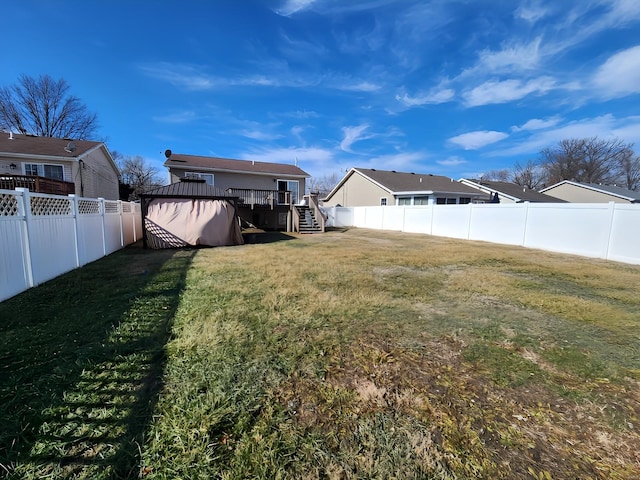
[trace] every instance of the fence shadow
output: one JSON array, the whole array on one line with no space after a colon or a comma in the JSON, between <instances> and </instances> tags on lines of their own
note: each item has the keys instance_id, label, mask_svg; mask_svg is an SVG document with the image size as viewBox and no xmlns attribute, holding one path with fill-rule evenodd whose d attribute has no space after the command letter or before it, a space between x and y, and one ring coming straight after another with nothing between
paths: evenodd
<instances>
[{"instance_id":1,"label":"fence shadow","mask_svg":"<svg viewBox=\"0 0 640 480\"><path fill-rule=\"evenodd\" d=\"M0 416L3 420L0 432L0 477L17 478L139 478L141 448L161 386L165 362L165 347L195 250L144 250L135 245L34 288L0 304Z\"/></svg>"}]
</instances>

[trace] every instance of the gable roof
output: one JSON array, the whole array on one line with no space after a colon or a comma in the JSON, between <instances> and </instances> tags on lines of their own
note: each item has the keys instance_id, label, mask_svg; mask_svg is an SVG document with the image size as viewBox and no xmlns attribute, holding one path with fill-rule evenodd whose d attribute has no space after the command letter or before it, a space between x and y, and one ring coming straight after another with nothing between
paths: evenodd
<instances>
[{"instance_id":1,"label":"gable roof","mask_svg":"<svg viewBox=\"0 0 640 480\"><path fill-rule=\"evenodd\" d=\"M501 196L509 198L515 202L537 202L560 203L566 203L565 201L516 184L511 182L479 180L473 179L460 179L459 181L464 184L480 190L492 193L497 193Z\"/></svg>"},{"instance_id":2,"label":"gable roof","mask_svg":"<svg viewBox=\"0 0 640 480\"><path fill-rule=\"evenodd\" d=\"M325 200L329 200L352 175L357 174L361 175L394 195L413 194L452 193L467 195L473 197L487 196L482 192L480 192L476 189L460 183L448 177L430 174L425 174L380 170L376 169L352 168L331 192L327 196Z\"/></svg>"},{"instance_id":3,"label":"gable roof","mask_svg":"<svg viewBox=\"0 0 640 480\"><path fill-rule=\"evenodd\" d=\"M184 180L153 189L139 195L144 198L152 197L181 198L237 198L223 190L208 184L203 181L195 180Z\"/></svg>"},{"instance_id":4,"label":"gable roof","mask_svg":"<svg viewBox=\"0 0 640 480\"><path fill-rule=\"evenodd\" d=\"M572 185L581 188L587 189L621 198L632 203L640 203L640 192L629 190L625 188L617 186L585 183L576 182L567 180L564 180L553 185L540 190L541 193L564 184Z\"/></svg>"},{"instance_id":5,"label":"gable roof","mask_svg":"<svg viewBox=\"0 0 640 480\"><path fill-rule=\"evenodd\" d=\"M112 160L104 143L100 142L84 140L75 140L19 134L4 132L0 132L0 156L28 159L38 157L44 160L76 160L85 156L95 150L104 147L107 152L107 156Z\"/></svg>"},{"instance_id":6,"label":"gable roof","mask_svg":"<svg viewBox=\"0 0 640 480\"><path fill-rule=\"evenodd\" d=\"M310 175L295 165L253 161L249 160L239 160L214 157L210 157L171 153L163 165L166 167L176 169L196 169L200 171L243 173L248 173L260 175L282 175L290 177L305 178L310 177Z\"/></svg>"}]
</instances>

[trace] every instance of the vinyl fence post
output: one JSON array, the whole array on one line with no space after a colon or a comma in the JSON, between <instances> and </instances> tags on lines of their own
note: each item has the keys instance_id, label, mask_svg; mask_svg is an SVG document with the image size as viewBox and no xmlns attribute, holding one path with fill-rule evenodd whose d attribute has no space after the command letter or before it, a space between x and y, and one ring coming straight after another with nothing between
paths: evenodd
<instances>
[{"instance_id":1,"label":"vinyl fence post","mask_svg":"<svg viewBox=\"0 0 640 480\"><path fill-rule=\"evenodd\" d=\"M100 208L101 217L102 237L103 252L103 256L107 256L106 235L106 211L105 200L101 196L98 200Z\"/></svg>"},{"instance_id":2,"label":"vinyl fence post","mask_svg":"<svg viewBox=\"0 0 640 480\"><path fill-rule=\"evenodd\" d=\"M611 242L613 233L613 225L615 214L615 202L609 202L609 216L608 229L608 233L605 246L603 251L602 258L607 259L609 258Z\"/></svg>"},{"instance_id":3,"label":"vinyl fence post","mask_svg":"<svg viewBox=\"0 0 640 480\"><path fill-rule=\"evenodd\" d=\"M30 195L29 189L19 187L14 189L18 194L19 202L18 200L19 210L24 214L23 231L25 258L24 271L29 288L35 286L31 254L32 250L31 245L31 241L30 226L32 221Z\"/></svg>"},{"instance_id":4,"label":"vinyl fence post","mask_svg":"<svg viewBox=\"0 0 640 480\"><path fill-rule=\"evenodd\" d=\"M521 246L526 246L526 239L528 224L528 217L530 201L526 201L523 205L524 211L524 219L523 234Z\"/></svg>"},{"instance_id":5,"label":"vinyl fence post","mask_svg":"<svg viewBox=\"0 0 640 480\"><path fill-rule=\"evenodd\" d=\"M74 221L73 223L74 227L75 249L76 267L77 268L81 266L80 257L80 244L79 231L80 231L78 223L79 221L79 210L78 199L75 194L69 194L68 196L70 201L72 204L72 214Z\"/></svg>"},{"instance_id":6,"label":"vinyl fence post","mask_svg":"<svg viewBox=\"0 0 640 480\"><path fill-rule=\"evenodd\" d=\"M124 231L123 218L123 214L122 201L118 199L119 224L120 228L120 247L123 248L124 246Z\"/></svg>"}]
</instances>

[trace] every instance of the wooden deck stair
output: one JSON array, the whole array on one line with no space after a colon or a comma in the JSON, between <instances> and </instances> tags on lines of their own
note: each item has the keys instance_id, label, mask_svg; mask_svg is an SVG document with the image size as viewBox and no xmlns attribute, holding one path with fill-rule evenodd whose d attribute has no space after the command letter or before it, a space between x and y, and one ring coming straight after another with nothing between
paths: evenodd
<instances>
[{"instance_id":1,"label":"wooden deck stair","mask_svg":"<svg viewBox=\"0 0 640 480\"><path fill-rule=\"evenodd\" d=\"M299 218L299 233L307 233L311 234L318 233L323 233L322 227L316 219L312 209L311 209L306 205L296 205L295 207L298 212Z\"/></svg>"}]
</instances>

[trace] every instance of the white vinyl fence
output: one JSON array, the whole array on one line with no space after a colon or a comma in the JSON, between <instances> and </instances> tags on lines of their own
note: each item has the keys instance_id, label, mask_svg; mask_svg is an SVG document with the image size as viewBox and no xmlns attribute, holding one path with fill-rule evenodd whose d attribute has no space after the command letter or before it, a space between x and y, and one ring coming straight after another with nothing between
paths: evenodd
<instances>
[{"instance_id":1,"label":"white vinyl fence","mask_svg":"<svg viewBox=\"0 0 640 480\"><path fill-rule=\"evenodd\" d=\"M33 193L26 189L0 190L0 302L32 287L107 255L142 238L142 230L140 206L134 203L67 196L48 195Z\"/></svg>"},{"instance_id":2,"label":"white vinyl fence","mask_svg":"<svg viewBox=\"0 0 640 480\"><path fill-rule=\"evenodd\" d=\"M328 217L327 227L355 227L399 231L522 246L544 250L605 259L632 264L640 264L640 204L603 203L578 204L574 203L527 203L514 204L490 204L360 207L331 207L324 210Z\"/></svg>"}]
</instances>

